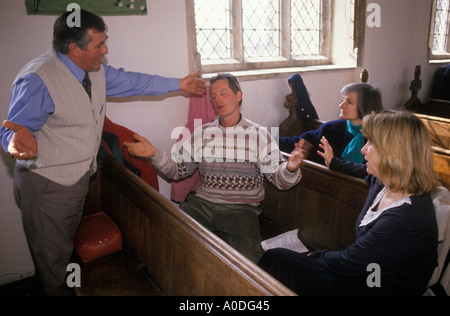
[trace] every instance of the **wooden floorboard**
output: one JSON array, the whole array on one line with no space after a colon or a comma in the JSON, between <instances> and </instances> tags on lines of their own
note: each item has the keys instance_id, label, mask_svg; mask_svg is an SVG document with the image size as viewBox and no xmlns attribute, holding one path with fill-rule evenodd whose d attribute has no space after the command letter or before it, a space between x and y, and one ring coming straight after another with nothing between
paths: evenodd
<instances>
[{"instance_id":1,"label":"wooden floorboard","mask_svg":"<svg viewBox=\"0 0 450 316\"><path fill-rule=\"evenodd\" d=\"M84 263L78 260L81 268L81 288L75 288L76 295L81 296L161 296L163 295L159 289L140 267L138 263L133 260L125 249L87 263Z\"/></svg>"}]
</instances>

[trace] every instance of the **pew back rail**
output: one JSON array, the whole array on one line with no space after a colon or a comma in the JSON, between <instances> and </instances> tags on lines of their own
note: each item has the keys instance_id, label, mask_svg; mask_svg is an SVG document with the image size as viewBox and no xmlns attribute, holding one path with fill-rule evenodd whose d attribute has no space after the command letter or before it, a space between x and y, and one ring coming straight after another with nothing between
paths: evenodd
<instances>
[{"instance_id":1,"label":"pew back rail","mask_svg":"<svg viewBox=\"0 0 450 316\"><path fill-rule=\"evenodd\" d=\"M432 146L434 154L434 169L441 181L443 186L450 190L450 119L441 117L432 116L419 114L415 114L425 125L429 131L432 139Z\"/></svg>"},{"instance_id":2,"label":"pew back rail","mask_svg":"<svg viewBox=\"0 0 450 316\"><path fill-rule=\"evenodd\" d=\"M289 296L295 294L217 237L188 216L172 203L113 159L107 158L101 165L101 207L117 224L122 232L125 245L141 264L146 272L165 295L192 295L197 296L210 295L219 296L262 295Z\"/></svg>"},{"instance_id":3,"label":"pew back rail","mask_svg":"<svg viewBox=\"0 0 450 316\"><path fill-rule=\"evenodd\" d=\"M266 196L262 206L262 215L284 229L288 230L299 229L299 237L311 250L318 249L340 250L355 242L355 224L358 216L363 206L368 193L368 186L364 180L333 171L322 165L306 160L302 166L302 181L295 187L289 191L282 191L278 190L268 183L265 184Z\"/></svg>"}]
</instances>

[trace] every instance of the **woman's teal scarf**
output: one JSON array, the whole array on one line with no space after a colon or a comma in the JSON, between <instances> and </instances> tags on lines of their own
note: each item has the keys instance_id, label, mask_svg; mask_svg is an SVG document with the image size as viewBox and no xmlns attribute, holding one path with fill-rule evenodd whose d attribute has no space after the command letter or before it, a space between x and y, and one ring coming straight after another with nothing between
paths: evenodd
<instances>
[{"instance_id":1,"label":"woman's teal scarf","mask_svg":"<svg viewBox=\"0 0 450 316\"><path fill-rule=\"evenodd\" d=\"M347 146L344 151L341 157L343 160L362 164L364 161L364 157L360 150L364 147L365 142L364 137L361 131L362 127L361 125L357 126L352 124L351 122L347 120L347 126L348 132L354 136L352 140Z\"/></svg>"}]
</instances>

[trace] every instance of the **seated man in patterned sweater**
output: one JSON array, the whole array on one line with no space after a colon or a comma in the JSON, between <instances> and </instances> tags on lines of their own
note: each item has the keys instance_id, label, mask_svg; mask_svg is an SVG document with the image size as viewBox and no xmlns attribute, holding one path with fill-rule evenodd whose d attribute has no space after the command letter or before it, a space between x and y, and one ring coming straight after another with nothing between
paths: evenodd
<instances>
[{"instance_id":1,"label":"seated man in patterned sweater","mask_svg":"<svg viewBox=\"0 0 450 316\"><path fill-rule=\"evenodd\" d=\"M277 144L266 129L243 117L240 111L242 100L242 93L239 82L232 74L220 74L211 79L210 97L218 117L210 123L204 124L186 139L180 141L180 145L169 154L159 149L142 136L135 135L135 143L124 143L131 154L139 157L148 158L154 167L173 180L178 180L188 176L199 170L201 181L200 186L195 195L188 198L187 202L181 209L251 260L257 262L261 255L259 223L258 218L261 212L257 205L264 199L264 177L279 189L289 190L301 181L300 163L304 159L300 148L295 149L288 161L282 158Z\"/></svg>"}]
</instances>

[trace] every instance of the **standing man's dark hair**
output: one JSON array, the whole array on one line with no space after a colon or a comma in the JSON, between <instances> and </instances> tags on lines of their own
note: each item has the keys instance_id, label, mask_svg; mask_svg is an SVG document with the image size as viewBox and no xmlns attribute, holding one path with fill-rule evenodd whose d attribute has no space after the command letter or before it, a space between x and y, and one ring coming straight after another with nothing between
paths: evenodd
<instances>
[{"instance_id":1,"label":"standing man's dark hair","mask_svg":"<svg viewBox=\"0 0 450 316\"><path fill-rule=\"evenodd\" d=\"M54 25L53 36L53 47L55 51L65 54L68 54L69 50L69 45L72 43L76 43L81 49L85 50L90 41L90 39L87 33L88 29L93 29L99 32L107 32L107 27L103 19L99 16L85 10L81 9L80 12L81 27L70 27L67 22L67 19L72 12L68 11L57 19Z\"/></svg>"}]
</instances>

